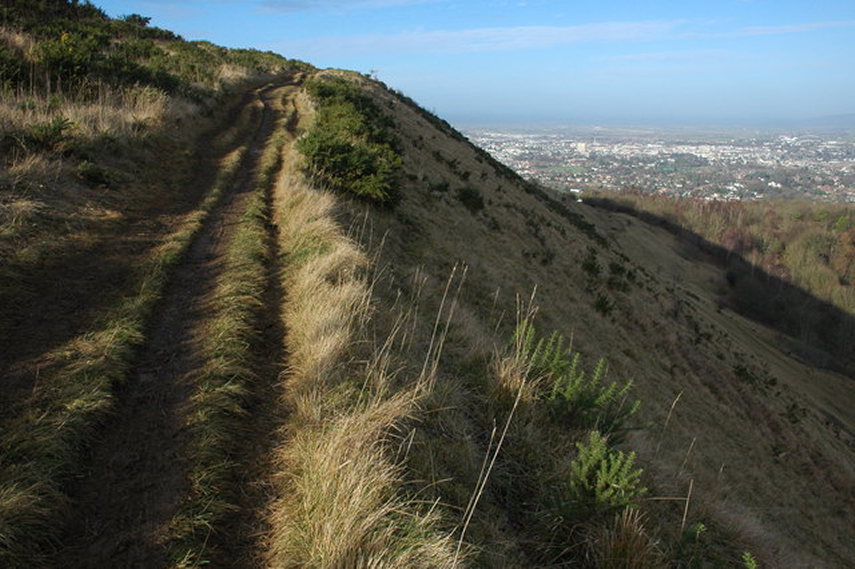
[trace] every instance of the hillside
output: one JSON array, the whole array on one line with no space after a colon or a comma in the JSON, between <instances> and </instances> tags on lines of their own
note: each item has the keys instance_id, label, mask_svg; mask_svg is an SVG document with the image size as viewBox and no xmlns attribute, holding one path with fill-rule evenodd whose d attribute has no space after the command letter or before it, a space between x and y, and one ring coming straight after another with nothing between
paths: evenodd
<instances>
[{"instance_id":1,"label":"hillside","mask_svg":"<svg viewBox=\"0 0 855 569\"><path fill-rule=\"evenodd\" d=\"M715 202L690 199L677 200L655 196L639 196L627 193L616 196L588 197L585 202L609 210L636 215L697 243L715 258L729 273L730 302L740 310L777 327L822 351L833 352L846 360L850 355L855 333L851 318L855 308L855 207L843 204L828 204L799 201ZM790 307L782 311L782 304Z\"/></svg>"},{"instance_id":2,"label":"hillside","mask_svg":"<svg viewBox=\"0 0 855 569\"><path fill-rule=\"evenodd\" d=\"M526 298L536 289L537 327L545 332L560 330L591 368L599 357L607 358L610 378L634 380L634 393L642 402L640 416L646 428L628 435L628 446L637 450L654 496L686 496L691 485L692 498L686 524L701 523L710 530L711 543L730 539L759 554L769 566L848 566L853 554L845 528L852 513L852 376L818 366L798 340L736 313L720 301L728 289L726 269L695 243L630 216L595 209L569 200L561 204L522 183L451 132L389 93L376 93L393 112L403 141L407 182L395 212L374 212L370 217L375 239L382 239L381 265L395 278L385 291L391 301L414 275L426 280L420 295L437 299L456 262L469 268L458 305L459 325L448 333L455 340L446 347L446 374L459 377L509 337L517 295ZM658 513L666 533L681 527L682 504ZM481 196L474 207L468 195Z\"/></svg>"},{"instance_id":3,"label":"hillside","mask_svg":"<svg viewBox=\"0 0 855 569\"><path fill-rule=\"evenodd\" d=\"M855 560L849 520L855 515L855 403L851 354L808 343L772 322L754 320L734 299L728 269L703 241L631 215L568 201L524 181L403 95L356 73L323 70L275 56L186 42L136 16L112 21L88 3L17 3L3 30L3 62L27 60L38 75L4 75L3 169L0 193L0 371L0 565L11 567L564 567L850 567ZM132 35L150 42L148 55L134 60L148 79L126 82L104 65ZM38 46L80 33L86 66L68 68L40 59ZM143 99L160 105L144 120L135 105ZM853 316L836 314L847 331Z\"/></svg>"}]
</instances>

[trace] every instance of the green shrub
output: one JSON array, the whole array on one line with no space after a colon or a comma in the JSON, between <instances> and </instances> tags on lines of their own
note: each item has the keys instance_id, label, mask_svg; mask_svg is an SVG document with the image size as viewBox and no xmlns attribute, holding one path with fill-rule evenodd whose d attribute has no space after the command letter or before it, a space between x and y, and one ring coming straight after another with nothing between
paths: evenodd
<instances>
[{"instance_id":1,"label":"green shrub","mask_svg":"<svg viewBox=\"0 0 855 569\"><path fill-rule=\"evenodd\" d=\"M398 150L399 142L393 134L393 122L372 99L361 90L358 85L341 77L312 78L306 85L307 91L320 106L319 122L367 142L387 145L394 150Z\"/></svg>"},{"instance_id":2,"label":"green shrub","mask_svg":"<svg viewBox=\"0 0 855 569\"><path fill-rule=\"evenodd\" d=\"M0 87L23 87L48 93L63 93L81 99L93 100L99 96L101 85L150 85L171 93L178 93L200 101L214 96L227 85L220 75L221 65L241 66L250 74L277 73L287 69L306 69L307 65L267 52L247 49L231 50L205 42L187 42L171 32L147 26L149 18L135 14L112 20L90 3L40 2L17 0L4 8L4 26L24 32L36 41L34 49L24 53L8 46L0 46Z\"/></svg>"},{"instance_id":3,"label":"green shrub","mask_svg":"<svg viewBox=\"0 0 855 569\"><path fill-rule=\"evenodd\" d=\"M430 185L430 189L432 192L445 193L449 191L450 185L447 180L442 180L442 181L434 183Z\"/></svg>"},{"instance_id":4,"label":"green shrub","mask_svg":"<svg viewBox=\"0 0 855 569\"><path fill-rule=\"evenodd\" d=\"M635 453L626 454L609 446L608 439L596 430L589 432L588 441L577 443L578 455L570 466L570 471L564 481L552 492L549 507L553 516L560 521L573 523L587 519L595 515L612 512L625 508L634 500L646 492L640 481L642 471L634 466Z\"/></svg>"},{"instance_id":5,"label":"green shrub","mask_svg":"<svg viewBox=\"0 0 855 569\"><path fill-rule=\"evenodd\" d=\"M745 568L746 569L758 569L759 565L753 555L749 551L744 551L742 557L742 562Z\"/></svg>"},{"instance_id":6,"label":"green shrub","mask_svg":"<svg viewBox=\"0 0 855 569\"><path fill-rule=\"evenodd\" d=\"M588 247L586 255L582 262L581 266L583 270L588 276L589 280L595 280L601 275L602 268L597 258L597 251L592 247Z\"/></svg>"},{"instance_id":7,"label":"green shrub","mask_svg":"<svg viewBox=\"0 0 855 569\"><path fill-rule=\"evenodd\" d=\"M363 143L351 140L332 130L314 129L298 141L297 148L306 156L309 168L315 177L335 190L348 191L360 197L380 202L390 202L396 197L396 175L401 166L400 158L389 148L383 145Z\"/></svg>"},{"instance_id":8,"label":"green shrub","mask_svg":"<svg viewBox=\"0 0 855 569\"><path fill-rule=\"evenodd\" d=\"M61 116L56 116L51 121L35 123L30 125L16 136L19 144L25 151L46 151L51 152L56 151L60 151L69 138L68 132L74 128L74 123L70 120Z\"/></svg>"},{"instance_id":9,"label":"green shrub","mask_svg":"<svg viewBox=\"0 0 855 569\"><path fill-rule=\"evenodd\" d=\"M55 81L68 83L82 80L93 68L96 63L103 57L101 51L108 44L108 39L105 35L93 33L84 34L64 31L55 38L41 40L36 47L36 61Z\"/></svg>"},{"instance_id":10,"label":"green shrub","mask_svg":"<svg viewBox=\"0 0 855 569\"><path fill-rule=\"evenodd\" d=\"M396 149L397 143L390 129L391 123L376 104L360 90L357 85L342 78L316 78L307 82L306 89L320 108L313 128L297 141L297 149L305 156L308 170L318 182L335 190L350 193L358 197L379 203L392 203L398 199L399 176L402 166L402 161Z\"/></svg>"},{"instance_id":11,"label":"green shrub","mask_svg":"<svg viewBox=\"0 0 855 569\"><path fill-rule=\"evenodd\" d=\"M515 341L520 345L529 364L529 378L542 380L546 388L541 390L542 396L548 403L555 418L575 428L582 429L594 428L608 435L616 436L627 429L626 424L637 412L641 401L626 402L633 382L603 384L607 364L601 359L591 375L580 367L580 354L570 354L565 338L556 332L545 338L538 338L532 323L522 322L515 332Z\"/></svg>"},{"instance_id":12,"label":"green shrub","mask_svg":"<svg viewBox=\"0 0 855 569\"><path fill-rule=\"evenodd\" d=\"M677 567L681 569L697 569L701 567L702 561L706 552L706 542L701 538L707 533L708 529L706 525L702 522L698 522L683 531L673 555Z\"/></svg>"},{"instance_id":13,"label":"green shrub","mask_svg":"<svg viewBox=\"0 0 855 569\"><path fill-rule=\"evenodd\" d=\"M526 505L513 513L529 531L529 537L535 545L537 566L561 566L654 568L660 558L656 542L645 533L639 517L627 516L612 528L598 532L608 520L646 492L640 481L642 471L634 466L635 456L612 448L617 432L625 430L624 424L637 410L639 403L625 404L632 383L603 384L606 366L602 360L590 375L580 368L581 356L572 354L564 337L557 332L543 338L538 336L530 319L524 319L516 327L508 355L497 369L511 371L508 376L521 379L509 383L518 394L515 400L503 391L497 391L495 398L500 407L519 406L508 436L510 440L502 466L504 477L500 494L513 497L514 503ZM634 564L620 564L622 560L637 559Z\"/></svg>"},{"instance_id":14,"label":"green shrub","mask_svg":"<svg viewBox=\"0 0 855 569\"><path fill-rule=\"evenodd\" d=\"M580 354L574 354L565 372L554 378L552 392L549 399L556 414L567 418L580 427L594 427L605 433L612 434L625 430L625 423L637 412L641 402L637 400L627 404L627 398L632 386L632 380L622 384L615 382L603 385L603 380L607 366L604 358L599 361L593 373L589 374L579 368Z\"/></svg>"},{"instance_id":15,"label":"green shrub","mask_svg":"<svg viewBox=\"0 0 855 569\"><path fill-rule=\"evenodd\" d=\"M594 306L595 310L605 316L608 316L613 311L614 307L614 303L607 294L603 293L598 293L596 298L594 302Z\"/></svg>"},{"instance_id":16,"label":"green shrub","mask_svg":"<svg viewBox=\"0 0 855 569\"><path fill-rule=\"evenodd\" d=\"M630 283L634 280L635 276L633 272L628 270L623 264L615 262L609 262L609 276L606 282L606 285L609 289L621 292L628 292L630 288Z\"/></svg>"}]
</instances>

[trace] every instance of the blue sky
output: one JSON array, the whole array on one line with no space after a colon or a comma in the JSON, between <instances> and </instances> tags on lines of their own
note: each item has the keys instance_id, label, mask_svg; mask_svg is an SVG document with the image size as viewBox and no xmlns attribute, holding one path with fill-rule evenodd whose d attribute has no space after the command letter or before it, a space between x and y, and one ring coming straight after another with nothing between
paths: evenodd
<instances>
[{"instance_id":1,"label":"blue sky","mask_svg":"<svg viewBox=\"0 0 855 569\"><path fill-rule=\"evenodd\" d=\"M514 123L565 124L756 124L855 113L855 0L720 0L698 1L589 0L585 2L417 0L167 0L94 0L111 16L135 13L152 17L152 24L175 31L188 39L206 39L223 46L270 50L323 67L340 67L372 74L457 125Z\"/></svg>"}]
</instances>

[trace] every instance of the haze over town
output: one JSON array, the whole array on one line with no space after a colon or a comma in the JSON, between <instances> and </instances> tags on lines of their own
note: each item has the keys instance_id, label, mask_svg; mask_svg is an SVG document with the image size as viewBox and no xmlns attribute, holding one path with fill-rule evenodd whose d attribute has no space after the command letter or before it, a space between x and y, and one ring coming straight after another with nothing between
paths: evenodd
<instances>
[{"instance_id":1,"label":"haze over town","mask_svg":"<svg viewBox=\"0 0 855 569\"><path fill-rule=\"evenodd\" d=\"M374 75L455 124L690 124L767 125L852 114L855 97L855 3L848 0L824 0L813 2L750 0L637 2L633 0L574 3L543 0L489 2L445 0L283 0L221 1L108 0L98 3L112 16L137 13L152 17L152 24L171 29L189 39L206 39L228 47L250 47L273 51L323 67L349 68Z\"/></svg>"},{"instance_id":2,"label":"haze over town","mask_svg":"<svg viewBox=\"0 0 855 569\"><path fill-rule=\"evenodd\" d=\"M783 132L738 130L708 131L661 129L655 130L577 127L544 129L472 128L465 133L477 144L525 177L560 191L572 192L581 197L590 192L627 192L732 201L772 198L794 198L855 203L855 140L848 131Z\"/></svg>"}]
</instances>

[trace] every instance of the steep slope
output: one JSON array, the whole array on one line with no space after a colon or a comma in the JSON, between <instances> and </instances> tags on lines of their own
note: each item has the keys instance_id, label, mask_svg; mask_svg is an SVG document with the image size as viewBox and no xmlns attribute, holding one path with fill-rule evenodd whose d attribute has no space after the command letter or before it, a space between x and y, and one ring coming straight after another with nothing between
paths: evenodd
<instances>
[{"instance_id":1,"label":"steep slope","mask_svg":"<svg viewBox=\"0 0 855 569\"><path fill-rule=\"evenodd\" d=\"M366 87L394 119L402 143L405 175L399 204L386 210L352 204L352 220L367 219L366 247L375 248L385 275L374 288L390 307L418 290L423 306L419 322L430 323L455 266L463 263L468 269L439 370L449 384L446 405L464 415L476 412L461 394L473 389L472 370L508 341L518 296L535 298L538 329L564 333L591 368L599 357L607 358L610 378L633 379L645 428L629 435L627 444L638 452L651 488L649 508L675 553L689 528L699 523L712 530L693 545L718 564L738 566L740 550L752 550L769 565L795 567L847 567L855 560L847 522L853 515L853 378L813 366L797 357L796 342L717 304L726 276L695 246L629 216L595 210L582 204L565 203L523 183L442 123L395 94L373 84ZM481 505L493 516L504 511L503 546L482 541L483 556L501 567L516 555L527 558L525 533L514 528L514 506L503 502L501 482L490 499L490 484ZM420 472L441 502L466 507L447 480L461 476L434 464L432 472ZM451 439L490 436L477 421L437 419Z\"/></svg>"}]
</instances>

